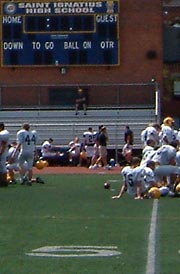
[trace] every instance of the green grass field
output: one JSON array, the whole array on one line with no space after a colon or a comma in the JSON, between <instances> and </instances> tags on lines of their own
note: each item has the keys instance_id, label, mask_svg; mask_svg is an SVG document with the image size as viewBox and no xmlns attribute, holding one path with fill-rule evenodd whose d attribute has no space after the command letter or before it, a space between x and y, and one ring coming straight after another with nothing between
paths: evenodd
<instances>
[{"instance_id":1,"label":"green grass field","mask_svg":"<svg viewBox=\"0 0 180 274\"><path fill-rule=\"evenodd\" d=\"M155 272L146 271L150 228L152 211L154 200L134 200L126 194L119 200L112 200L111 196L117 194L121 184L119 175L45 175L41 177L46 181L44 185L36 184L28 186L15 185L0 189L0 274L125 274L176 274L180 273L179 263L180 259L179 228L180 221L179 208L180 198L163 197L158 202L156 240L153 244L156 250L155 261ZM112 190L105 190L103 186L106 180L114 180L111 184Z\"/></svg>"}]
</instances>

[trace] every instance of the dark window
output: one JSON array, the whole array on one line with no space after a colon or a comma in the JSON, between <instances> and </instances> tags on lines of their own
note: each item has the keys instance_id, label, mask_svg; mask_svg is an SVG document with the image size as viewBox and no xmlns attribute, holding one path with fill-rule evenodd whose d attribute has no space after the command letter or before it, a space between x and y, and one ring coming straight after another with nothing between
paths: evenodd
<instances>
[{"instance_id":1,"label":"dark window","mask_svg":"<svg viewBox=\"0 0 180 274\"><path fill-rule=\"evenodd\" d=\"M180 62L180 27L170 26L168 25L164 27L164 48L164 62Z\"/></svg>"}]
</instances>

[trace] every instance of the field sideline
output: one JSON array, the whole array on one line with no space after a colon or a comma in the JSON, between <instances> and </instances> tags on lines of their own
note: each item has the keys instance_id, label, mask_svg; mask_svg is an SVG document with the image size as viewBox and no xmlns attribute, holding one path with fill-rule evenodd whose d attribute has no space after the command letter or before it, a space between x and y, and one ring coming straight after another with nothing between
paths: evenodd
<instances>
[{"instance_id":1,"label":"field sideline","mask_svg":"<svg viewBox=\"0 0 180 274\"><path fill-rule=\"evenodd\" d=\"M1 274L119 274L159 274L180 273L179 264L180 249L179 240L179 198L164 197L157 200L142 200L136 201L125 194L121 200L111 200L112 195L118 192L121 185L120 167L116 171L96 170L91 174L78 173L85 169L79 167L77 175L72 168L56 168L49 167L41 171L33 170L45 181L45 185L37 184L30 186L13 185L6 188L2 188L0 192L1 205L0 212L0 239L1 243L0 256ZM111 181L111 190L105 190L103 186L106 181ZM54 174L50 173L52 168Z\"/></svg>"},{"instance_id":2,"label":"field sideline","mask_svg":"<svg viewBox=\"0 0 180 274\"><path fill-rule=\"evenodd\" d=\"M80 167L76 166L72 167L66 166L49 166L51 167L47 167L41 170L39 170L35 168L33 170L34 174L71 174L120 174L121 170L122 170L122 166L118 166L114 167L110 170L105 169L102 167L103 168L93 169L89 169L86 167Z\"/></svg>"}]
</instances>

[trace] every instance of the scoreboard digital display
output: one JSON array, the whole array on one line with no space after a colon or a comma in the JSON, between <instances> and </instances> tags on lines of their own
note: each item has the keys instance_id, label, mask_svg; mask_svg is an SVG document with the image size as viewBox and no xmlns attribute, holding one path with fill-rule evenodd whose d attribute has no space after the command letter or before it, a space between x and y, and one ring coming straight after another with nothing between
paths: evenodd
<instances>
[{"instance_id":1,"label":"scoreboard digital display","mask_svg":"<svg viewBox=\"0 0 180 274\"><path fill-rule=\"evenodd\" d=\"M1 60L1 66L7 67L26 66L100 66L98 65L114 66L119 64L119 1L100 1L65 1L37 2L1 1L1 51L2 55Z\"/></svg>"}]
</instances>

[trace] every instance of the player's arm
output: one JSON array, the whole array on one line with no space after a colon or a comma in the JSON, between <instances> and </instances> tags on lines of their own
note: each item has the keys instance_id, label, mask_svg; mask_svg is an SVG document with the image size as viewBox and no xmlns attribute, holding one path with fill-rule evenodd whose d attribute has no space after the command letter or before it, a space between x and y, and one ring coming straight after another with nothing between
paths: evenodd
<instances>
[{"instance_id":1,"label":"player's arm","mask_svg":"<svg viewBox=\"0 0 180 274\"><path fill-rule=\"evenodd\" d=\"M21 148L21 144L20 143L18 144L17 145L14 151L15 152L13 152L11 157L12 157L13 160L20 149Z\"/></svg>"},{"instance_id":2,"label":"player's arm","mask_svg":"<svg viewBox=\"0 0 180 274\"><path fill-rule=\"evenodd\" d=\"M143 199L142 195L141 197L142 189L142 183L140 180L137 184L136 195L135 199Z\"/></svg>"},{"instance_id":3,"label":"player's arm","mask_svg":"<svg viewBox=\"0 0 180 274\"><path fill-rule=\"evenodd\" d=\"M118 195L114 196L112 196L112 199L118 199L122 197L127 188L127 185L125 181L122 186Z\"/></svg>"}]
</instances>

